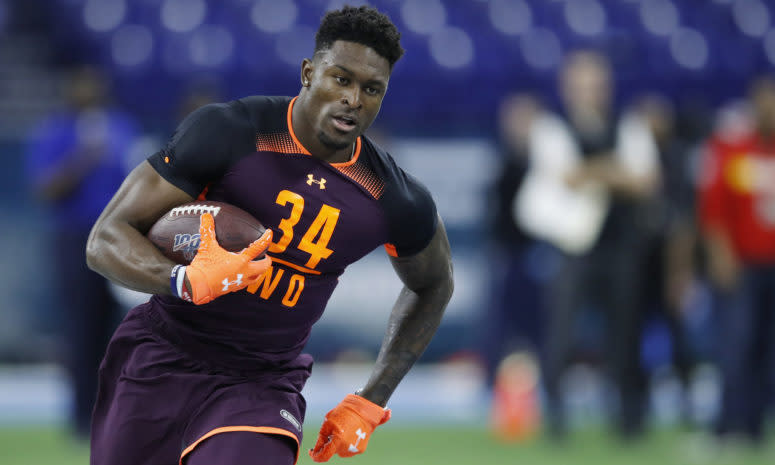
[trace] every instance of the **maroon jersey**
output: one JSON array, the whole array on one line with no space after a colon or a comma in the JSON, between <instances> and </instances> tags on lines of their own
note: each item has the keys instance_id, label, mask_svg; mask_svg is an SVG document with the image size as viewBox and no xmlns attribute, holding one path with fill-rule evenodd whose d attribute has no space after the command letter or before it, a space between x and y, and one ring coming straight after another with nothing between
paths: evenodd
<instances>
[{"instance_id":1,"label":"maroon jersey","mask_svg":"<svg viewBox=\"0 0 775 465\"><path fill-rule=\"evenodd\" d=\"M149 162L165 179L195 197L231 203L254 215L264 226L273 230L274 240L268 251L273 260L272 268L256 283L244 290L223 296L206 305L194 306L171 296L154 296L151 301L152 318L170 340L179 342L195 355L240 367L266 368L286 364L298 356L309 336L311 327L320 317L345 268L382 244L392 256L416 254L429 243L436 229L436 209L429 192L415 179L400 169L390 155L364 136L358 138L351 161L331 164L310 155L295 136L290 122L295 98L254 96L227 103L208 105L192 113L179 127L166 148L150 157Z\"/></svg>"}]
</instances>

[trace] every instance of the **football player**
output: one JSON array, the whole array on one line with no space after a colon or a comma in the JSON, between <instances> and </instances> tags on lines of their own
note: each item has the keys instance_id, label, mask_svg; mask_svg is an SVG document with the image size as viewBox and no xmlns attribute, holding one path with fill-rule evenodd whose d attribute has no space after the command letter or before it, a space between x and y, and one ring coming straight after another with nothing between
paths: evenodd
<instances>
[{"instance_id":1,"label":"football player","mask_svg":"<svg viewBox=\"0 0 775 465\"><path fill-rule=\"evenodd\" d=\"M88 266L123 286L154 294L150 301L131 310L112 339L100 369L100 386L93 419L91 464L186 463L190 464L292 464L297 460L305 409L301 390L311 371L312 358L301 351L345 268L374 249L384 245L404 286L393 307L385 337L370 378L327 414L311 456L316 461L326 461L335 454L345 457L364 452L374 429L389 419L388 398L434 336L453 288L450 252L445 230L429 191L397 165L390 155L363 134L378 114L395 62L403 55L398 32L387 16L365 5L327 12L316 35L314 54L300 64L300 92L296 97L250 96L226 103L206 105L190 114L180 125L165 148L137 167L127 178L92 229L87 251ZM191 265L181 266L164 257L144 235L167 210L196 198L227 202L247 211L267 227L268 233L239 253L226 252L218 245L211 214L201 215L201 245ZM251 260L266 251L267 259Z\"/></svg>"}]
</instances>

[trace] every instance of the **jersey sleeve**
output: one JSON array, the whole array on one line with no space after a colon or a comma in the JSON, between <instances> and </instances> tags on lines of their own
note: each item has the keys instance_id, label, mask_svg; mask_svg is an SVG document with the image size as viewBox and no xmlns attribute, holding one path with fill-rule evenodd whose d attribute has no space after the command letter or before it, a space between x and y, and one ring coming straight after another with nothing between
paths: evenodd
<instances>
[{"instance_id":1,"label":"jersey sleeve","mask_svg":"<svg viewBox=\"0 0 775 465\"><path fill-rule=\"evenodd\" d=\"M246 119L240 112L238 107L227 104L210 104L197 109L182 121L164 149L152 155L148 160L161 176L193 197L197 197L209 183L221 177L228 166L238 148L253 137L251 128Z\"/></svg>"},{"instance_id":2,"label":"jersey sleeve","mask_svg":"<svg viewBox=\"0 0 775 465\"><path fill-rule=\"evenodd\" d=\"M403 176L402 197L401 201L393 202L388 206L389 212L389 242L384 245L388 254L395 257L411 256L423 250L430 242L436 231L438 219L436 207L430 192L420 182L410 175L402 172Z\"/></svg>"}]
</instances>

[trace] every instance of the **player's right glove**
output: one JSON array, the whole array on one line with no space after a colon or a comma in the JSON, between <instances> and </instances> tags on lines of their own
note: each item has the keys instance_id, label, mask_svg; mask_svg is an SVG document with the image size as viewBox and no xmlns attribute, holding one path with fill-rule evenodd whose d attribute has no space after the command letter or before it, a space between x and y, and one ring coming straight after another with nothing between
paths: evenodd
<instances>
[{"instance_id":1,"label":"player's right glove","mask_svg":"<svg viewBox=\"0 0 775 465\"><path fill-rule=\"evenodd\" d=\"M308 452L315 462L326 462L335 454L345 457L350 457L364 452L366 448L371 435L376 427L388 421L392 412L358 395L348 394L340 404L327 413L324 421L321 427L317 441L313 449Z\"/></svg>"},{"instance_id":2,"label":"player's right glove","mask_svg":"<svg viewBox=\"0 0 775 465\"><path fill-rule=\"evenodd\" d=\"M173 268L171 282L173 292L179 297L198 305L205 304L222 295L240 290L248 286L264 274L271 265L271 258L267 257L257 261L252 260L268 249L272 239L272 232L269 228L262 236L237 254L224 249L218 244L215 233L213 216L209 213L203 213L200 219L200 243L197 253L189 266L179 265ZM189 278L190 290L185 284L185 278Z\"/></svg>"}]
</instances>

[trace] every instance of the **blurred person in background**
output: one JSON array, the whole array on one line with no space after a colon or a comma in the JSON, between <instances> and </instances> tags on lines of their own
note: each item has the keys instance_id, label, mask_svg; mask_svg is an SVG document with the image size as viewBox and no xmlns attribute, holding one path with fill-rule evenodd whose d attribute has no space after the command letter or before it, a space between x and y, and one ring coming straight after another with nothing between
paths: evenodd
<instances>
[{"instance_id":1,"label":"blurred person in background","mask_svg":"<svg viewBox=\"0 0 775 465\"><path fill-rule=\"evenodd\" d=\"M775 211L775 79L771 75L754 80L750 88L751 121L746 126L744 118L735 118L737 124L721 125L710 138L704 163L699 195L702 232L707 256L708 275L715 292L719 329L717 345L723 385L720 412L715 431L725 438L759 442L763 439L766 416L772 397L772 383L775 342Z\"/></svg>"},{"instance_id":2,"label":"blurred person in background","mask_svg":"<svg viewBox=\"0 0 775 465\"><path fill-rule=\"evenodd\" d=\"M529 267L530 251L536 242L523 231L513 215L515 197L528 169L528 141L532 123L542 110L536 98L526 94L513 94L506 97L501 103L498 116L500 167L490 194L494 205L492 215L493 303L487 306L481 317L481 348L485 363L488 385L492 386L497 365L508 351L522 349L537 353L540 342L540 285Z\"/></svg>"},{"instance_id":3,"label":"blurred person in background","mask_svg":"<svg viewBox=\"0 0 775 465\"><path fill-rule=\"evenodd\" d=\"M64 360L73 387L72 423L77 434L86 439L89 433L91 413L97 391L97 370L108 341L119 320L119 309L104 278L88 269L84 260L87 238L92 225L125 177L124 158L135 136L134 124L125 113L109 105L107 81L97 68L82 67L73 70L66 87L66 107L37 124L30 138L26 162L28 175L35 194L50 210L53 223L51 238L52 273L61 307L62 337Z\"/></svg>"},{"instance_id":4,"label":"blurred person in background","mask_svg":"<svg viewBox=\"0 0 775 465\"><path fill-rule=\"evenodd\" d=\"M641 222L643 205L655 195L659 180L658 156L653 138L642 118L631 113L620 116L614 112L612 98L613 85L610 67L605 57L592 51L577 51L567 57L560 74L560 88L564 117L546 115L534 123L530 143L530 168L517 199L516 214L525 229L557 246L563 254L559 268L548 289L543 365L549 433L554 437L562 438L568 429L561 382L567 364L575 358L574 341L581 311L593 310L602 313L607 324L600 333L602 355L618 395L616 429L626 438L641 432L646 404L646 384L641 372L639 355L642 309L640 292L645 254L645 239Z\"/></svg>"},{"instance_id":5,"label":"blurred person in background","mask_svg":"<svg viewBox=\"0 0 775 465\"><path fill-rule=\"evenodd\" d=\"M691 169L691 142L678 132L674 105L664 96L657 94L647 94L639 98L635 109L646 121L654 137L658 151L661 176L658 194L652 198L644 220L647 237L645 273L643 282L644 312L654 312L663 319L670 334L671 364L683 388L682 420L687 424L692 420L687 397L693 360L684 323L685 312L691 311L691 295L696 282L696 257L698 234L695 216L695 204L694 187Z\"/></svg>"},{"instance_id":6,"label":"blurred person in background","mask_svg":"<svg viewBox=\"0 0 775 465\"><path fill-rule=\"evenodd\" d=\"M520 226L514 217L515 196L523 181L528 168L528 144L532 124L542 111L541 103L533 96L528 94L509 94L501 101L498 113L498 143L500 168L490 193L490 205L494 205L491 218L492 236L491 264L492 284L491 302L484 309L480 317L480 348L485 366L486 383L492 394L492 425L496 434L506 440L523 439L532 435L539 427L539 416L537 356L541 342L542 317L540 292L541 286L539 272L536 268L539 246Z\"/></svg>"},{"instance_id":7,"label":"blurred person in background","mask_svg":"<svg viewBox=\"0 0 775 465\"><path fill-rule=\"evenodd\" d=\"M183 94L177 107L175 120L181 120L197 109L205 105L218 102L223 100L222 96L221 87L218 81L202 78L191 83Z\"/></svg>"}]
</instances>

